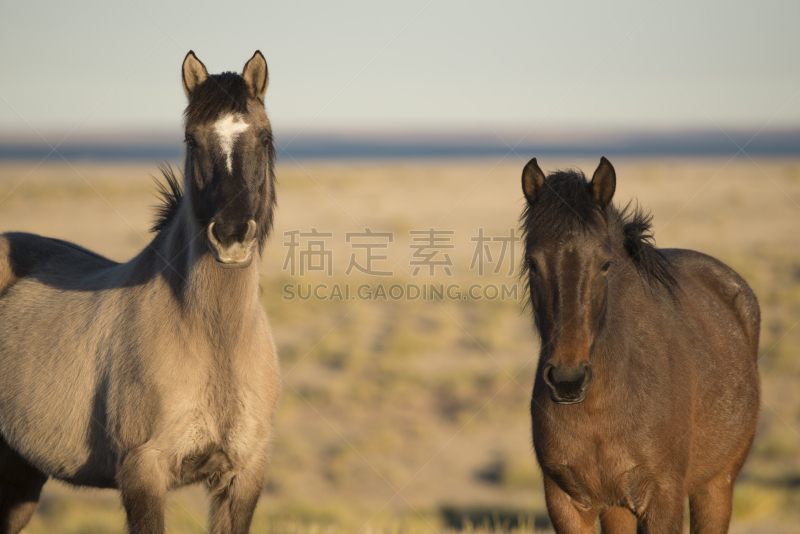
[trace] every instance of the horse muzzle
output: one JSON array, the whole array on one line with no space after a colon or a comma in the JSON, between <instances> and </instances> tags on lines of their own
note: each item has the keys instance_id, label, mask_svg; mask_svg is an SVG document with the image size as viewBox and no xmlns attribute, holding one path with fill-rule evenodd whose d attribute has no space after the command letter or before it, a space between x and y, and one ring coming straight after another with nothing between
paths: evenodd
<instances>
[{"instance_id":1,"label":"horse muzzle","mask_svg":"<svg viewBox=\"0 0 800 534\"><path fill-rule=\"evenodd\" d=\"M543 379L548 388L549 393L552 400L557 403L567 405L580 403L585 399L588 389L593 379L593 366L587 360L578 364L575 369L567 369L548 363L544 366L543 373Z\"/></svg>"},{"instance_id":2,"label":"horse muzzle","mask_svg":"<svg viewBox=\"0 0 800 534\"><path fill-rule=\"evenodd\" d=\"M242 240L238 240L234 239L224 245L215 233L215 223L211 222L207 228L208 246L217 262L224 268L235 269L248 267L251 263L256 245L256 222L252 219L247 222L247 230Z\"/></svg>"}]
</instances>

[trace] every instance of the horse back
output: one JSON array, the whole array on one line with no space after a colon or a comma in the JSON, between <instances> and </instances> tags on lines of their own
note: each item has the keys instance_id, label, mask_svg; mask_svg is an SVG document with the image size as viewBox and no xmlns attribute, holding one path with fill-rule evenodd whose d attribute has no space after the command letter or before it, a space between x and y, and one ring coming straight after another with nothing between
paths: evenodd
<instances>
[{"instance_id":1,"label":"horse back","mask_svg":"<svg viewBox=\"0 0 800 534\"><path fill-rule=\"evenodd\" d=\"M119 264L89 250L69 242L27 233L13 232L0 235L0 298L20 279L31 277L46 279L53 278L62 278L70 273L80 272L83 278L103 269Z\"/></svg>"},{"instance_id":2,"label":"horse back","mask_svg":"<svg viewBox=\"0 0 800 534\"><path fill-rule=\"evenodd\" d=\"M661 249L664 254L676 269L680 282L682 277L685 286L687 277L704 288L716 297L725 306L731 309L735 315L743 331L748 344L749 351L755 360L757 358L760 326L760 309L756 296L745 280L731 268L717 259L702 253L690 250L680 249Z\"/></svg>"}]
</instances>

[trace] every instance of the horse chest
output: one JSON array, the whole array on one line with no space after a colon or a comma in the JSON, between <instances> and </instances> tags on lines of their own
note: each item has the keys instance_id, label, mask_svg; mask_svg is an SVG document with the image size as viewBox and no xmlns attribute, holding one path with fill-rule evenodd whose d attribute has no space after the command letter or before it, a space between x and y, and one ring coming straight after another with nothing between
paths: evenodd
<instances>
[{"instance_id":1,"label":"horse chest","mask_svg":"<svg viewBox=\"0 0 800 534\"><path fill-rule=\"evenodd\" d=\"M556 428L545 427L539 431L548 435L548 439L535 440L539 460L545 474L554 480L570 497L577 508L587 510L599 506L623 506L633 509L642 506L642 502L649 500L646 475L637 465L635 451L629 450L624 436L618 436L608 432L594 432L584 426L582 431L571 426L568 421L562 421Z\"/></svg>"},{"instance_id":2,"label":"horse chest","mask_svg":"<svg viewBox=\"0 0 800 534\"><path fill-rule=\"evenodd\" d=\"M245 445L250 437L257 433L258 422L255 416L259 411L250 385L216 373L208 373L198 372L196 377L187 376L189 385L167 397L169 404L164 406L164 413L169 414L164 429L171 429L164 439L175 443L174 457L177 462L199 462L214 451L223 451L231 462L238 463L247 453ZM213 379L207 377L213 374Z\"/></svg>"},{"instance_id":3,"label":"horse chest","mask_svg":"<svg viewBox=\"0 0 800 534\"><path fill-rule=\"evenodd\" d=\"M189 409L183 413L174 426L176 434L164 438L174 443L169 460L176 485L190 484L200 480L207 480L211 485L224 484L241 466L245 465L259 442L253 438L258 436L258 425L256 420L246 411L240 395L233 394L221 396L210 392L200 396L194 409Z\"/></svg>"},{"instance_id":4,"label":"horse chest","mask_svg":"<svg viewBox=\"0 0 800 534\"><path fill-rule=\"evenodd\" d=\"M576 508L587 511L608 506L619 506L627 508L636 513L641 514L646 510L656 486L656 480L647 470L640 466L634 466L624 471L612 471L615 466L599 464L591 466L585 463L574 465L565 463L555 466L550 466L547 473L570 498Z\"/></svg>"},{"instance_id":5,"label":"horse chest","mask_svg":"<svg viewBox=\"0 0 800 534\"><path fill-rule=\"evenodd\" d=\"M203 480L211 482L235 475L241 468L266 455L272 412L274 408L274 381L260 354L251 354L247 346L238 346L229 351L220 346L204 347L202 343L191 344L187 341L171 346L166 342L159 345L163 352L169 352L172 357L155 359L157 366L147 377L151 380L140 390L125 390L125 402L119 403L143 431L121 440L121 450L130 450L143 444L158 451L175 487ZM151 398L153 407L147 414L133 408L135 399Z\"/></svg>"},{"instance_id":6,"label":"horse chest","mask_svg":"<svg viewBox=\"0 0 800 534\"><path fill-rule=\"evenodd\" d=\"M201 385L187 398L187 402L181 403L184 413L182 418L185 426L184 437L187 441L201 443L208 440L222 442L227 441L236 430L241 426L247 410L246 393L242 387L232 382L216 382L212 381Z\"/></svg>"}]
</instances>

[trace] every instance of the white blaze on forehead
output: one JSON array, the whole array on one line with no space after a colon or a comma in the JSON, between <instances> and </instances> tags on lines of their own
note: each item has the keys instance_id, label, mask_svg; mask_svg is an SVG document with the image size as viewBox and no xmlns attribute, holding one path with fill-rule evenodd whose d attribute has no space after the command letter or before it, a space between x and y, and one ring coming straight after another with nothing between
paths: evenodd
<instances>
[{"instance_id":1,"label":"white blaze on forehead","mask_svg":"<svg viewBox=\"0 0 800 534\"><path fill-rule=\"evenodd\" d=\"M249 128L249 125L243 121L242 116L238 114L227 114L219 119L214 125L214 130L218 135L221 148L226 158L226 165L229 172L232 172L232 156L233 148L236 138L243 132Z\"/></svg>"}]
</instances>

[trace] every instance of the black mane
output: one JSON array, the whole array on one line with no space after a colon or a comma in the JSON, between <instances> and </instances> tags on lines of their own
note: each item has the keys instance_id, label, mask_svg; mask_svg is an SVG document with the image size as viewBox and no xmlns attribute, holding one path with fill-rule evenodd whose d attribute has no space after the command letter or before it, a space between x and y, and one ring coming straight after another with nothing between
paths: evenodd
<instances>
[{"instance_id":1,"label":"black mane","mask_svg":"<svg viewBox=\"0 0 800 534\"><path fill-rule=\"evenodd\" d=\"M532 237L534 227L537 237L555 238L576 230L589 231L595 229L602 219L603 214L591 194L588 181L583 173L577 169L553 172L548 176L541 193L533 205L527 203L521 215L522 231L526 245ZM652 232L652 215L637 205L630 203L620 210L612 203L606 208L611 237L619 239L637 271L651 286L660 286L673 298L677 296L678 284L669 270L670 262L656 246ZM527 266L523 263L523 276L527 271Z\"/></svg>"},{"instance_id":2,"label":"black mane","mask_svg":"<svg viewBox=\"0 0 800 534\"><path fill-rule=\"evenodd\" d=\"M200 124L215 120L223 113L247 113L247 100L250 95L245 82L242 76L233 72L225 72L220 74L212 75L192 91L192 96L184 113L185 124Z\"/></svg>"},{"instance_id":3,"label":"black mane","mask_svg":"<svg viewBox=\"0 0 800 534\"><path fill-rule=\"evenodd\" d=\"M183 189L180 180L175 176L175 172L167 162L158 166L166 180L166 184L154 177L158 188L157 195L161 203L155 206L156 216L155 221L150 231L155 233L166 227L171 220L176 216L183 194Z\"/></svg>"},{"instance_id":4,"label":"black mane","mask_svg":"<svg viewBox=\"0 0 800 534\"><path fill-rule=\"evenodd\" d=\"M629 202L621 211L612 206L612 213L619 218L624 248L636 267L638 272L646 278L651 286L657 284L664 288L672 298L677 298L678 283L669 270L671 263L655 245L655 240L652 231L652 214L633 202Z\"/></svg>"},{"instance_id":5,"label":"black mane","mask_svg":"<svg viewBox=\"0 0 800 534\"><path fill-rule=\"evenodd\" d=\"M588 183L583 173L578 170L560 170L552 173L548 176L541 193L535 204L535 211L527 202L521 217L523 224L523 232L530 237L531 231L535 226L537 236L544 238L556 238L562 235L579 229L586 231L592 229L601 213L588 190Z\"/></svg>"}]
</instances>

